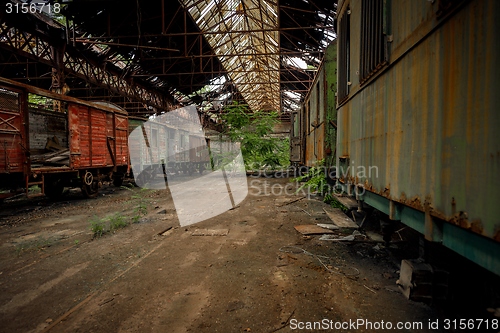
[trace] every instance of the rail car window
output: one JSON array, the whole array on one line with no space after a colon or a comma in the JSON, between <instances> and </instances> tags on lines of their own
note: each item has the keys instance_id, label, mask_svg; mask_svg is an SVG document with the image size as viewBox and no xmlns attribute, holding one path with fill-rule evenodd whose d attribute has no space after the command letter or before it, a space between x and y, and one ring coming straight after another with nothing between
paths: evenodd
<instances>
[{"instance_id":1,"label":"rail car window","mask_svg":"<svg viewBox=\"0 0 500 333\"><path fill-rule=\"evenodd\" d=\"M313 116L313 111L314 111L312 107L311 106L311 100L309 99L307 104L308 116L308 132L306 133L310 133L314 130L313 125L314 119L315 121L315 116Z\"/></svg>"},{"instance_id":2,"label":"rail car window","mask_svg":"<svg viewBox=\"0 0 500 333\"><path fill-rule=\"evenodd\" d=\"M384 25L383 0L363 0L361 10L361 45L360 68L360 82L361 84L370 78L372 74L379 70L386 63L385 46Z\"/></svg>"},{"instance_id":3,"label":"rail car window","mask_svg":"<svg viewBox=\"0 0 500 333\"><path fill-rule=\"evenodd\" d=\"M292 120L293 118L293 137L298 137L300 135L299 132L299 114L297 113L293 113Z\"/></svg>"},{"instance_id":4,"label":"rail car window","mask_svg":"<svg viewBox=\"0 0 500 333\"><path fill-rule=\"evenodd\" d=\"M158 147L158 130L156 129L152 129L151 132L151 146L154 147Z\"/></svg>"},{"instance_id":5,"label":"rail car window","mask_svg":"<svg viewBox=\"0 0 500 333\"><path fill-rule=\"evenodd\" d=\"M67 110L67 103L61 100L53 99L43 96L35 94L29 93L28 96L28 104L30 108L35 108L41 110L56 112L60 112L65 113Z\"/></svg>"},{"instance_id":6,"label":"rail car window","mask_svg":"<svg viewBox=\"0 0 500 333\"><path fill-rule=\"evenodd\" d=\"M339 48L338 52L339 56L338 63L338 87L337 96L339 103L343 100L348 96L349 92L349 84L350 76L349 78L350 56L350 10L348 7L347 9L340 18L338 23L339 29L338 33L339 39Z\"/></svg>"},{"instance_id":7,"label":"rail car window","mask_svg":"<svg viewBox=\"0 0 500 333\"><path fill-rule=\"evenodd\" d=\"M0 88L0 109L8 111L19 111L19 102L18 93L7 90Z\"/></svg>"},{"instance_id":8,"label":"rail car window","mask_svg":"<svg viewBox=\"0 0 500 333\"><path fill-rule=\"evenodd\" d=\"M323 110L322 109L322 105L321 100L322 102L321 96L322 98L322 93L321 86L319 80L318 81L316 85L317 95L317 112L316 123L318 124L322 121L324 114Z\"/></svg>"}]
</instances>

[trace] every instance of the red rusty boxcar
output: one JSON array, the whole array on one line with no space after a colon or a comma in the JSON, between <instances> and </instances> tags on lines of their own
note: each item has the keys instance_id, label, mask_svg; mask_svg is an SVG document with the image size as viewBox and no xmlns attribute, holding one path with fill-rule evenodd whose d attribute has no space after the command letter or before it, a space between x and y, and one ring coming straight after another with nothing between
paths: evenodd
<instances>
[{"instance_id":1,"label":"red rusty boxcar","mask_svg":"<svg viewBox=\"0 0 500 333\"><path fill-rule=\"evenodd\" d=\"M0 198L4 198L25 190L27 195L32 193L29 189L36 184L41 190L41 194L55 197L61 194L64 187L81 187L84 194L89 198L97 195L100 183L103 179L112 179L118 187L129 170L128 135L128 119L126 111L107 104L89 103L4 79L0 79Z\"/></svg>"}]
</instances>

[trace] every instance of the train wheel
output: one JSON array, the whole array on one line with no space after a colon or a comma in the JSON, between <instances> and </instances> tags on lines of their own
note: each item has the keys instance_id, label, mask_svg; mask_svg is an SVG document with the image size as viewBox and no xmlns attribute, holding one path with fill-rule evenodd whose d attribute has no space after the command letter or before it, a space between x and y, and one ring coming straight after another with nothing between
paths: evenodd
<instances>
[{"instance_id":1,"label":"train wheel","mask_svg":"<svg viewBox=\"0 0 500 333\"><path fill-rule=\"evenodd\" d=\"M82 185L82 192L86 198L93 198L97 197L98 193L99 185L98 181L94 181L89 185L86 184Z\"/></svg>"},{"instance_id":2,"label":"train wheel","mask_svg":"<svg viewBox=\"0 0 500 333\"><path fill-rule=\"evenodd\" d=\"M86 172L86 173L83 178L82 191L85 197L90 198L95 198L98 194L99 184L98 180L96 180L91 172Z\"/></svg>"}]
</instances>

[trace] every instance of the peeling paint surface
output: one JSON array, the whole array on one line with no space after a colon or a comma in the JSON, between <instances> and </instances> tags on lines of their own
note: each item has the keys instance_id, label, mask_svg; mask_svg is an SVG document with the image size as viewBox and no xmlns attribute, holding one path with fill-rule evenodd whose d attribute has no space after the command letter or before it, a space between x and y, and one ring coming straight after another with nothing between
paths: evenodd
<instances>
[{"instance_id":1,"label":"peeling paint surface","mask_svg":"<svg viewBox=\"0 0 500 333\"><path fill-rule=\"evenodd\" d=\"M500 126L500 95L498 91L500 66L494 59L500 59L500 46L498 35L500 28L500 3L493 1L469 1L443 22L436 17L437 7L429 2L393 2L391 22L394 41L389 48L389 65L376 79L362 86L354 79L349 101L338 108L338 123L344 131L339 134L337 146L338 156L349 156L350 167L377 167L378 175L350 176L345 180L363 184L370 191L421 211L428 205L431 215L497 241L500 237L500 206L497 201L500 197L500 140L496 132ZM351 49L355 49L360 29L353 23L351 27ZM351 21L356 23L356 10Z\"/></svg>"}]
</instances>

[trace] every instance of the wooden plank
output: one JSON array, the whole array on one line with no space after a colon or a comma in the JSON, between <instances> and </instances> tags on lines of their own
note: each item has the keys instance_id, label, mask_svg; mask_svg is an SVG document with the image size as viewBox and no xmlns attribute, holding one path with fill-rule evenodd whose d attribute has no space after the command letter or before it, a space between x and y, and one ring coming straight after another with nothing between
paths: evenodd
<instances>
[{"instance_id":1,"label":"wooden plank","mask_svg":"<svg viewBox=\"0 0 500 333\"><path fill-rule=\"evenodd\" d=\"M358 207L358 205L357 201L353 198L345 196L335 195L334 194L334 199L335 199L341 203L343 205L350 210L350 209L354 209Z\"/></svg>"},{"instance_id":2,"label":"wooden plank","mask_svg":"<svg viewBox=\"0 0 500 333\"><path fill-rule=\"evenodd\" d=\"M313 235L326 234L330 234L335 233L331 230L327 229L321 227L317 225L298 225L293 227L299 232L304 235Z\"/></svg>"},{"instance_id":3,"label":"wooden plank","mask_svg":"<svg viewBox=\"0 0 500 333\"><path fill-rule=\"evenodd\" d=\"M61 159L68 158L69 154L69 149L65 149L55 152L49 152L44 154L32 155L31 156L31 161L32 163L36 163L53 162Z\"/></svg>"},{"instance_id":4,"label":"wooden plank","mask_svg":"<svg viewBox=\"0 0 500 333\"><path fill-rule=\"evenodd\" d=\"M328 206L328 207L323 208L327 215L335 225L339 226L341 228L350 228L357 229L360 227L344 214L341 210L337 208L333 208Z\"/></svg>"},{"instance_id":5,"label":"wooden plank","mask_svg":"<svg viewBox=\"0 0 500 333\"><path fill-rule=\"evenodd\" d=\"M69 159L69 150L64 150L66 151L62 151L58 154L57 155L52 157L45 160L45 162L51 163L60 161L65 159Z\"/></svg>"}]
</instances>

